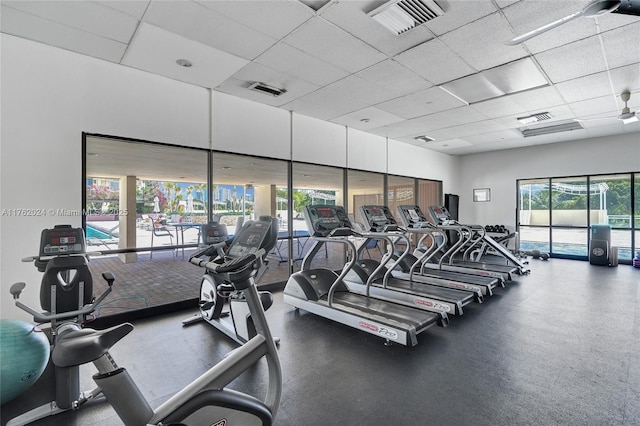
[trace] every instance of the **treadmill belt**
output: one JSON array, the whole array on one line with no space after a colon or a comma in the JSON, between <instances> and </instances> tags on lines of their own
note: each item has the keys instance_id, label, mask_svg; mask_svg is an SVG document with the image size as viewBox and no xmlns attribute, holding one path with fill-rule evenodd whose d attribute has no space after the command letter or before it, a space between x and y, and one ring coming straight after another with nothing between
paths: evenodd
<instances>
[{"instance_id":1,"label":"treadmill belt","mask_svg":"<svg viewBox=\"0 0 640 426\"><path fill-rule=\"evenodd\" d=\"M407 292L418 293L425 297L430 297L434 299L451 302L456 304L460 303L465 304L473 299L473 295L469 292L430 285L425 283L421 283L411 282L407 280L393 278L389 278L387 284L387 288L392 289L396 288ZM382 280L376 280L375 285L382 287Z\"/></svg>"},{"instance_id":2,"label":"treadmill belt","mask_svg":"<svg viewBox=\"0 0 640 426\"><path fill-rule=\"evenodd\" d=\"M368 297L349 292L336 292L333 296L333 305L339 309L358 315L363 316L373 321L378 321L394 327L405 329L412 327L419 331L430 325L436 323L439 317L437 314L408 307L380 300L373 297ZM322 301L327 301L324 297Z\"/></svg>"}]
</instances>

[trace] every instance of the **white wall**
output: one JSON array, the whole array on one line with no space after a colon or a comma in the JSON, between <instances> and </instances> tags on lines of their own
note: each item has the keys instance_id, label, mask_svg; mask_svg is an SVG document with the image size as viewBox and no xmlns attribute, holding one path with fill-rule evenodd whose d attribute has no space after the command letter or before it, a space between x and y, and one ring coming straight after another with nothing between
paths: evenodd
<instances>
[{"instance_id":1,"label":"white wall","mask_svg":"<svg viewBox=\"0 0 640 426\"><path fill-rule=\"evenodd\" d=\"M398 175L411 176L428 179L439 180L443 181L443 194L448 193L458 193L460 179L459 164L459 157L452 156L429 150L424 149L417 146L408 144L391 139L388 140L388 173Z\"/></svg>"},{"instance_id":2,"label":"white wall","mask_svg":"<svg viewBox=\"0 0 640 426\"><path fill-rule=\"evenodd\" d=\"M626 172L640 172L640 133L631 133L617 136L534 146L522 148L463 156L460 161L460 222L471 223L486 225L504 224L514 229L516 218L516 179ZM472 202L473 188L491 188L491 202Z\"/></svg>"},{"instance_id":3,"label":"white wall","mask_svg":"<svg viewBox=\"0 0 640 426\"><path fill-rule=\"evenodd\" d=\"M387 169L387 138L371 134L355 129L349 128L347 134L347 168L386 173Z\"/></svg>"},{"instance_id":4,"label":"white wall","mask_svg":"<svg viewBox=\"0 0 640 426\"><path fill-rule=\"evenodd\" d=\"M292 116L292 160L297 161L341 167L346 167L347 161L346 127L317 119L294 113Z\"/></svg>"},{"instance_id":5,"label":"white wall","mask_svg":"<svg viewBox=\"0 0 640 426\"><path fill-rule=\"evenodd\" d=\"M283 159L291 159L291 113L281 109L217 92L213 92L212 123L212 149L240 153Z\"/></svg>"},{"instance_id":6,"label":"white wall","mask_svg":"<svg viewBox=\"0 0 640 426\"><path fill-rule=\"evenodd\" d=\"M118 65L2 34L1 64L1 111L0 208L7 209L0 219L0 316L27 319L13 305L8 289L13 282L23 281L28 284L22 299L31 306L39 307L38 296L41 275L32 264L19 262L22 257L37 254L41 230L62 223L81 226L81 217L62 217L50 214L58 209L77 210L81 208L81 193L83 186L81 175L81 132L99 133L200 147L209 148L209 94L207 90ZM43 209L45 216L10 216L9 209Z\"/></svg>"}]
</instances>

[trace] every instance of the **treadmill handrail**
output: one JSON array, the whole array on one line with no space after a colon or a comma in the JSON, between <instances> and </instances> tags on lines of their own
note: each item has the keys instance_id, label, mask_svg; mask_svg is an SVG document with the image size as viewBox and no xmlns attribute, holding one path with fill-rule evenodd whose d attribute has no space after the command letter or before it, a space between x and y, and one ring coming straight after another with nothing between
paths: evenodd
<instances>
[{"instance_id":1,"label":"treadmill handrail","mask_svg":"<svg viewBox=\"0 0 640 426\"><path fill-rule=\"evenodd\" d=\"M398 231L392 232L369 232L361 233L362 236L378 239L382 239L388 242L389 244L387 251L375 269L370 275L366 283L366 296L369 296L370 292L370 287L374 278L386 265L393 257L395 246L395 244L392 239L396 237L405 240L405 250L397 260L388 267L384 275L382 284L383 288L387 288L388 279L391 274L393 269L407 256L410 248L410 243L408 237L399 230L402 229L398 227Z\"/></svg>"}]
</instances>

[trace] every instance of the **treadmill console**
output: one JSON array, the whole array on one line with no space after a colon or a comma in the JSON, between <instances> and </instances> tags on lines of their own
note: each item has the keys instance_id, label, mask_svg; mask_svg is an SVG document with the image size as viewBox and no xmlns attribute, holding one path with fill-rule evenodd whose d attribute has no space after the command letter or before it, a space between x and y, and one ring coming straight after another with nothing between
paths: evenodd
<instances>
[{"instance_id":1,"label":"treadmill console","mask_svg":"<svg viewBox=\"0 0 640 426\"><path fill-rule=\"evenodd\" d=\"M218 243L228 240L228 234L226 225L216 222L211 222L202 226L202 238L204 244L209 245Z\"/></svg>"},{"instance_id":2,"label":"treadmill console","mask_svg":"<svg viewBox=\"0 0 640 426\"><path fill-rule=\"evenodd\" d=\"M442 206L429 206L429 212L432 218L436 224L444 224L452 220L452 218L446 207Z\"/></svg>"},{"instance_id":3,"label":"treadmill console","mask_svg":"<svg viewBox=\"0 0 640 426\"><path fill-rule=\"evenodd\" d=\"M85 244L85 235L82 228L72 228L71 225L57 225L52 229L44 229L41 234L40 250L39 257L66 255L70 255L85 254L86 249Z\"/></svg>"},{"instance_id":4,"label":"treadmill console","mask_svg":"<svg viewBox=\"0 0 640 426\"><path fill-rule=\"evenodd\" d=\"M232 258L240 257L249 254L254 253L260 249L265 241L267 235L270 231L271 222L261 221L249 221L251 222L246 222L236 235L235 235L231 245L227 251L226 256Z\"/></svg>"},{"instance_id":5,"label":"treadmill console","mask_svg":"<svg viewBox=\"0 0 640 426\"><path fill-rule=\"evenodd\" d=\"M388 207L377 205L365 205L360 207L361 215L365 219L367 230L373 232L381 232L397 230L398 226L396 221Z\"/></svg>"},{"instance_id":6,"label":"treadmill console","mask_svg":"<svg viewBox=\"0 0 640 426\"><path fill-rule=\"evenodd\" d=\"M402 205L397 208L400 219L404 226L408 228L424 228L429 226L428 220L418 205Z\"/></svg>"},{"instance_id":7,"label":"treadmill console","mask_svg":"<svg viewBox=\"0 0 640 426\"><path fill-rule=\"evenodd\" d=\"M304 207L305 218L309 231L312 236L317 236L324 237L329 236L334 229L341 228L353 229L351 222L348 217L346 212L342 206L328 205L310 205Z\"/></svg>"}]
</instances>

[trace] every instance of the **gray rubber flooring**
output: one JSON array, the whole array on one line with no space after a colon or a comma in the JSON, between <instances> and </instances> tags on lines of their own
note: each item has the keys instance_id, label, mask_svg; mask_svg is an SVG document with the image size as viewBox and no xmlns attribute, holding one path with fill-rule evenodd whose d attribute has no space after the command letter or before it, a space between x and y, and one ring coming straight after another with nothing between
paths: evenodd
<instances>
[{"instance_id":1,"label":"gray rubber flooring","mask_svg":"<svg viewBox=\"0 0 640 426\"><path fill-rule=\"evenodd\" d=\"M433 327L418 336L418 346L384 345L383 340L282 304L282 293L274 293L276 302L267 314L274 335L282 338L279 351L284 375L283 397L275 424L284 425L640 425L640 271L624 264L616 268L599 267L578 261L552 259L547 262L531 259L532 275L517 278L482 304L467 305L464 316L452 317L449 328ZM121 366L125 365L153 406L157 406L235 347L230 340L203 322L184 328L180 322L192 312L180 312L135 323L136 329L113 349L112 354ZM109 425L121 424L108 404L100 400L87 404L79 413L66 413L34 423L38 425ZM46 383L39 383L20 398L2 407L2 424L19 411L46 399ZM264 390L264 368L251 370L232 386L236 389L260 393ZM82 369L83 390L91 388L92 365Z\"/></svg>"}]
</instances>

